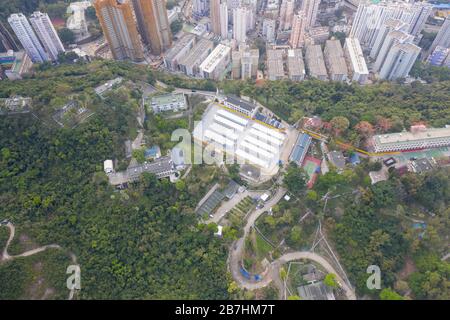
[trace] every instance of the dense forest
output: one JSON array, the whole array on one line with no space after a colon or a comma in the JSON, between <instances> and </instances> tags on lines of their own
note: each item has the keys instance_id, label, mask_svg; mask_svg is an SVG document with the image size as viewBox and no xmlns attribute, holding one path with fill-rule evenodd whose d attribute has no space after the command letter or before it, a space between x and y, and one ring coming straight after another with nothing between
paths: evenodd
<instances>
[{"instance_id":1,"label":"dense forest","mask_svg":"<svg viewBox=\"0 0 450 320\"><path fill-rule=\"evenodd\" d=\"M6 82L1 88L3 97L16 93L33 96L37 115L42 116L67 99L67 94L87 94L90 108L95 108L97 114L86 123L74 129L57 128L30 115L0 117L1 146L0 171L0 217L11 219L15 225L20 226L25 234L40 244L56 243L75 254L81 266L82 278L81 298L126 299L151 298L155 299L176 298L222 299L227 298L226 249L213 235L214 230L198 227L193 209L197 195L190 195L187 188L178 187L165 180L160 181L151 175L143 177L142 183L132 186L127 191L115 192L108 184L102 168L103 160L113 157L124 157L123 143L130 131L126 116L132 106L100 100L92 95L92 86L98 85L106 78L127 74L127 68L122 69L116 64L101 63L74 67L64 66L50 70L39 71L33 79L16 82ZM5 275L11 268L10 262L0 266L0 273L7 283L14 283L14 279ZM11 293L1 292L6 297L18 297L13 285L4 285ZM88 72L96 66L98 72Z\"/></svg>"},{"instance_id":2,"label":"dense forest","mask_svg":"<svg viewBox=\"0 0 450 320\"><path fill-rule=\"evenodd\" d=\"M185 183L172 184L148 174L127 190L117 191L108 185L102 166L103 160L111 158L124 161L124 140L134 138L136 131L135 114L141 91L133 85L141 80L153 83L158 79L172 86L214 90L217 85L225 91L250 96L268 106L279 115L293 123L305 115L318 114L331 123L344 123L343 116L348 122L341 134L351 140L360 133L361 121L365 121L377 128L383 126L385 132L400 130L417 121L423 121L436 127L450 123L450 81L439 81L428 84L403 85L385 82L369 86L361 86L313 81L300 82L277 81L258 86L250 81L226 81L221 83L172 77L126 63L96 60L91 63L64 64L54 67L45 64L37 67L34 74L21 81L1 81L0 98L20 95L33 97L33 115L0 116L0 218L9 218L25 234L39 244L57 243L78 257L82 274L82 289L79 297L83 299L102 298L160 299L171 298L225 299L230 297L227 290L230 280L226 270L227 245L213 236L214 228L199 225L194 210L198 200L218 178L213 168L194 168ZM449 225L449 170L442 170L423 175L392 176L390 180L373 186L367 183L366 168L360 172L357 167L352 174L339 175L334 172L319 177L314 190L309 191L305 204L320 213L320 198L331 188L361 188L359 199L349 202L341 216L325 213L326 227L344 265L360 294L364 294L365 268L372 263L381 264L385 276L383 284L401 293L411 290L416 298L442 298L448 296L449 265L439 258L445 248ZM70 100L77 100L96 113L89 120L72 129L53 125L51 114ZM145 130L153 137L152 142L163 144L173 127L188 125L184 119L168 122L157 116L149 115ZM422 238L405 226L401 218L412 210L423 211L424 207L434 212L434 217L428 221L427 231ZM126 85L102 100L95 95L92 88L120 75L128 80ZM23 297L12 284L14 278L5 276L18 261L0 265L0 279L5 283L3 297ZM406 279L397 279L396 275L402 267L405 259L413 259L417 269ZM295 183L302 174L291 168L287 183L301 193L305 189ZM7 235L0 229L1 247ZM202 176L200 182L191 177Z\"/></svg>"}]
</instances>

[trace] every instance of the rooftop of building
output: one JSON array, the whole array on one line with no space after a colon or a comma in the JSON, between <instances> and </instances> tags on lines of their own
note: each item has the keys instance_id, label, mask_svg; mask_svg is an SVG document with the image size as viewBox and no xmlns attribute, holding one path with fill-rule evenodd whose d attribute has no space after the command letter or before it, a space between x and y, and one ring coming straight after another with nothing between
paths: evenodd
<instances>
[{"instance_id":1,"label":"rooftop of building","mask_svg":"<svg viewBox=\"0 0 450 320\"><path fill-rule=\"evenodd\" d=\"M342 74L347 74L348 72L343 50L341 45L340 40L327 40L325 46L324 52L328 65L329 71L331 75Z\"/></svg>"},{"instance_id":2,"label":"rooftop of building","mask_svg":"<svg viewBox=\"0 0 450 320\"><path fill-rule=\"evenodd\" d=\"M444 138L450 138L450 126L447 126L443 128L428 128L416 131L417 132L406 131L398 133L395 133L379 135L374 136L375 143L380 144L403 143L413 141L433 139Z\"/></svg>"},{"instance_id":3,"label":"rooftop of building","mask_svg":"<svg viewBox=\"0 0 450 320\"><path fill-rule=\"evenodd\" d=\"M177 56L183 48L184 49L191 41L195 41L195 35L191 33L185 33L179 40L175 42L174 46L167 51L164 55L164 59L171 60Z\"/></svg>"},{"instance_id":4,"label":"rooftop of building","mask_svg":"<svg viewBox=\"0 0 450 320\"><path fill-rule=\"evenodd\" d=\"M284 67L282 59L272 59L267 61L267 72L269 77L283 77L284 75Z\"/></svg>"},{"instance_id":5,"label":"rooftop of building","mask_svg":"<svg viewBox=\"0 0 450 320\"><path fill-rule=\"evenodd\" d=\"M179 63L179 64L184 65L191 66L200 62L198 58L202 56L202 54L210 49L212 49L214 45L212 41L207 39L201 38L194 46L190 52L186 55L180 58Z\"/></svg>"},{"instance_id":6,"label":"rooftop of building","mask_svg":"<svg viewBox=\"0 0 450 320\"><path fill-rule=\"evenodd\" d=\"M321 281L318 282L298 287L297 289L299 295L301 299L306 300L335 300L334 294L333 294L332 290L328 287Z\"/></svg>"},{"instance_id":7,"label":"rooftop of building","mask_svg":"<svg viewBox=\"0 0 450 320\"><path fill-rule=\"evenodd\" d=\"M231 50L232 49L228 46L221 44L219 44L200 65L200 69L201 69L206 72L212 72L222 60L225 56L230 54Z\"/></svg>"},{"instance_id":8,"label":"rooftop of building","mask_svg":"<svg viewBox=\"0 0 450 320\"><path fill-rule=\"evenodd\" d=\"M171 93L167 94L159 95L151 97L151 104L154 105L164 105L174 103L184 103L185 99L184 94L180 93Z\"/></svg>"},{"instance_id":9,"label":"rooftop of building","mask_svg":"<svg viewBox=\"0 0 450 320\"><path fill-rule=\"evenodd\" d=\"M312 76L327 76L327 72L321 47L320 45L308 45L306 48L306 54L305 56L309 71Z\"/></svg>"},{"instance_id":10,"label":"rooftop of building","mask_svg":"<svg viewBox=\"0 0 450 320\"><path fill-rule=\"evenodd\" d=\"M300 49L290 49L292 50L288 50L288 56L287 60L288 68L288 72L290 76L301 75L305 75L305 68L302 55L302 50Z\"/></svg>"},{"instance_id":11,"label":"rooftop of building","mask_svg":"<svg viewBox=\"0 0 450 320\"><path fill-rule=\"evenodd\" d=\"M249 102L244 100L237 96L233 95L228 95L226 99L226 101L230 103L238 106L249 111L253 111L256 107L255 105Z\"/></svg>"},{"instance_id":12,"label":"rooftop of building","mask_svg":"<svg viewBox=\"0 0 450 320\"><path fill-rule=\"evenodd\" d=\"M351 63L355 70L354 71L359 73L360 74L368 74L368 70L366 62L358 39L356 38L346 38L345 43L345 44L347 48L350 60Z\"/></svg>"},{"instance_id":13,"label":"rooftop of building","mask_svg":"<svg viewBox=\"0 0 450 320\"><path fill-rule=\"evenodd\" d=\"M270 49L266 51L267 59L268 60L278 60L283 59L284 50L283 50Z\"/></svg>"}]
</instances>

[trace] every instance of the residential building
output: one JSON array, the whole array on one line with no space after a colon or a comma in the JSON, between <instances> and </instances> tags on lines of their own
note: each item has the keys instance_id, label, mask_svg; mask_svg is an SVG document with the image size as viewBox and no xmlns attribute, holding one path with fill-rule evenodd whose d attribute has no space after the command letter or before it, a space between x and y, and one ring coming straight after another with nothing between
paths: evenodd
<instances>
[{"instance_id":1,"label":"residential building","mask_svg":"<svg viewBox=\"0 0 450 320\"><path fill-rule=\"evenodd\" d=\"M368 70L361 47L357 38L346 38L344 48L344 55L346 59L349 70L351 80L362 84L366 82L369 74Z\"/></svg>"},{"instance_id":2,"label":"residential building","mask_svg":"<svg viewBox=\"0 0 450 320\"><path fill-rule=\"evenodd\" d=\"M251 13L250 10L246 7L241 6L233 10L233 39L234 39L239 43L245 43L248 25L248 16L252 14Z\"/></svg>"},{"instance_id":3,"label":"residential building","mask_svg":"<svg viewBox=\"0 0 450 320\"><path fill-rule=\"evenodd\" d=\"M422 30L428 14L430 13L430 8L427 3L417 2L401 2L385 1L379 2L363 0L359 5L354 18L350 36L358 38L362 46L369 49L373 48L375 42L382 27L385 23L387 19L391 18L400 20L408 25L408 29L406 31L414 36L418 35Z\"/></svg>"},{"instance_id":4,"label":"residential building","mask_svg":"<svg viewBox=\"0 0 450 320\"><path fill-rule=\"evenodd\" d=\"M199 75L199 66L206 58L213 51L214 45L212 41L207 39L201 38L194 46L186 55L180 57L178 61L179 69L184 73L189 76L195 76Z\"/></svg>"},{"instance_id":5,"label":"residential building","mask_svg":"<svg viewBox=\"0 0 450 320\"><path fill-rule=\"evenodd\" d=\"M183 110L187 108L186 101L184 94L179 93L177 94L167 94L155 96L154 95L151 99L150 105L154 113L157 113L171 111L176 112L180 110Z\"/></svg>"},{"instance_id":6,"label":"residential building","mask_svg":"<svg viewBox=\"0 0 450 320\"><path fill-rule=\"evenodd\" d=\"M309 28L314 27L316 23L317 16L319 8L320 0L302 0L301 9L305 14L306 20L306 27Z\"/></svg>"},{"instance_id":7,"label":"residential building","mask_svg":"<svg viewBox=\"0 0 450 320\"><path fill-rule=\"evenodd\" d=\"M8 18L8 22L16 35L19 41L22 45L27 54L34 63L42 63L49 60L49 57L41 44L27 19L23 14L19 13L20 14L13 14Z\"/></svg>"},{"instance_id":8,"label":"residential building","mask_svg":"<svg viewBox=\"0 0 450 320\"><path fill-rule=\"evenodd\" d=\"M241 70L242 66L241 65L241 61L242 55L240 51L232 51L232 79L240 79L241 77Z\"/></svg>"},{"instance_id":9,"label":"residential building","mask_svg":"<svg viewBox=\"0 0 450 320\"><path fill-rule=\"evenodd\" d=\"M450 14L445 20L432 44L430 48L430 52L433 52L436 47L439 46L446 48L450 48Z\"/></svg>"},{"instance_id":10,"label":"residential building","mask_svg":"<svg viewBox=\"0 0 450 320\"><path fill-rule=\"evenodd\" d=\"M259 50L257 49L253 49L249 50L247 47L247 49L242 51L241 62L241 78L244 79L255 78L256 76L258 66L259 56Z\"/></svg>"},{"instance_id":11,"label":"residential building","mask_svg":"<svg viewBox=\"0 0 450 320\"><path fill-rule=\"evenodd\" d=\"M345 158L342 152L340 151L332 150L334 151L329 152L327 156L330 163L334 165L337 169L339 171L343 170L345 168L346 162Z\"/></svg>"},{"instance_id":12,"label":"residential building","mask_svg":"<svg viewBox=\"0 0 450 320\"><path fill-rule=\"evenodd\" d=\"M327 40L325 45L324 52L324 57L325 63L327 67L330 79L330 80L335 81L346 81L347 79L348 70L345 59L343 50L341 46L340 40Z\"/></svg>"},{"instance_id":13,"label":"residential building","mask_svg":"<svg viewBox=\"0 0 450 320\"><path fill-rule=\"evenodd\" d=\"M292 20L294 15L295 0L283 0L281 4L279 22L280 20L279 29L285 31L291 29L292 24Z\"/></svg>"},{"instance_id":14,"label":"residential building","mask_svg":"<svg viewBox=\"0 0 450 320\"><path fill-rule=\"evenodd\" d=\"M172 43L172 36L166 6L166 0L154 0L150 1L146 0L133 0L133 4L138 28L141 38L145 45L150 47L152 54L159 55L170 47Z\"/></svg>"},{"instance_id":15,"label":"residential building","mask_svg":"<svg viewBox=\"0 0 450 320\"><path fill-rule=\"evenodd\" d=\"M372 69L377 72L381 70L381 68L385 65L387 56L392 48L397 44L407 43L411 43L413 39L412 35L410 35L403 31L397 31L395 30L388 33L385 38L383 44L382 44Z\"/></svg>"},{"instance_id":16,"label":"residential building","mask_svg":"<svg viewBox=\"0 0 450 320\"><path fill-rule=\"evenodd\" d=\"M443 128L428 128L421 126L414 126L407 132L377 135L373 137L373 145L375 152L403 151L419 149L434 148L448 146L450 145L450 125Z\"/></svg>"},{"instance_id":17,"label":"residential building","mask_svg":"<svg viewBox=\"0 0 450 320\"><path fill-rule=\"evenodd\" d=\"M228 37L228 8L227 4L225 0L222 1L224 2L220 3L220 32L222 39L227 39Z\"/></svg>"},{"instance_id":18,"label":"residential building","mask_svg":"<svg viewBox=\"0 0 450 320\"><path fill-rule=\"evenodd\" d=\"M187 55L194 46L196 42L196 36L190 33L186 34L179 39L172 48L171 48L163 55L164 59L164 64L167 69L173 71L178 71L178 61L183 57Z\"/></svg>"},{"instance_id":19,"label":"residential building","mask_svg":"<svg viewBox=\"0 0 450 320\"><path fill-rule=\"evenodd\" d=\"M65 52L64 47L49 17L47 13L43 13L36 11L31 15L29 19L31 24L37 35L41 43L44 47L48 55L52 61L56 61L59 54Z\"/></svg>"},{"instance_id":20,"label":"residential building","mask_svg":"<svg viewBox=\"0 0 450 320\"><path fill-rule=\"evenodd\" d=\"M98 18L109 47L114 59L119 60L125 60L129 59L133 61L139 62L144 60L143 50L136 24L132 7L130 0L95 0L93 4L96 10Z\"/></svg>"},{"instance_id":21,"label":"residential building","mask_svg":"<svg viewBox=\"0 0 450 320\"><path fill-rule=\"evenodd\" d=\"M393 46L389 51L386 58L384 63L380 70L379 75L380 78L383 79L393 80L406 77L414 64L422 48L410 43L400 43Z\"/></svg>"},{"instance_id":22,"label":"residential building","mask_svg":"<svg viewBox=\"0 0 450 320\"><path fill-rule=\"evenodd\" d=\"M322 51L321 46L319 45L308 45L306 48L306 52L305 59L308 70L309 77L315 78L321 80L327 80L328 78L327 72Z\"/></svg>"},{"instance_id":23,"label":"residential building","mask_svg":"<svg viewBox=\"0 0 450 320\"><path fill-rule=\"evenodd\" d=\"M292 29L290 37L289 42L292 48L300 48L304 46L305 38L305 32L307 25L307 21L305 15L303 11L299 11L298 14L294 15L292 23Z\"/></svg>"},{"instance_id":24,"label":"residential building","mask_svg":"<svg viewBox=\"0 0 450 320\"><path fill-rule=\"evenodd\" d=\"M270 49L266 51L267 58L266 67L268 79L273 81L276 80L281 80L285 78L284 66L283 59L284 51L282 50L278 50Z\"/></svg>"},{"instance_id":25,"label":"residential building","mask_svg":"<svg viewBox=\"0 0 450 320\"><path fill-rule=\"evenodd\" d=\"M409 26L404 22L400 20L396 19L389 18L380 28L380 32L379 32L372 48L370 52L370 56L373 60L377 59L379 53L383 45L387 40L386 38L391 31L395 31L406 32Z\"/></svg>"},{"instance_id":26,"label":"residential building","mask_svg":"<svg viewBox=\"0 0 450 320\"><path fill-rule=\"evenodd\" d=\"M210 16L211 30L214 34L219 35L221 35L220 16L220 0L209 0L210 2Z\"/></svg>"},{"instance_id":27,"label":"residential building","mask_svg":"<svg viewBox=\"0 0 450 320\"><path fill-rule=\"evenodd\" d=\"M300 81L304 80L305 76L305 68L302 56L302 50L300 49L289 49L288 52L287 56L287 60L288 76L290 80L295 81Z\"/></svg>"},{"instance_id":28,"label":"residential building","mask_svg":"<svg viewBox=\"0 0 450 320\"><path fill-rule=\"evenodd\" d=\"M325 26L321 26L317 27L309 28L305 37L305 42L308 44L322 44L328 39L330 34L329 27Z\"/></svg>"},{"instance_id":29,"label":"residential building","mask_svg":"<svg viewBox=\"0 0 450 320\"><path fill-rule=\"evenodd\" d=\"M223 79L231 61L231 47L221 44L219 44L210 54L199 66L200 72L201 77L208 79L219 80Z\"/></svg>"}]
</instances>

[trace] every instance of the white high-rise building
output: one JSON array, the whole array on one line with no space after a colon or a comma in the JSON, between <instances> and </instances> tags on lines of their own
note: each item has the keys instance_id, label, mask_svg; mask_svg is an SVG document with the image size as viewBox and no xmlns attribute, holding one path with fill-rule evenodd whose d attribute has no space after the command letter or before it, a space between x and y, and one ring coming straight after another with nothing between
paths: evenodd
<instances>
[{"instance_id":1,"label":"white high-rise building","mask_svg":"<svg viewBox=\"0 0 450 320\"><path fill-rule=\"evenodd\" d=\"M228 37L228 8L227 3L228 2L224 1L220 4L220 27L221 35L222 39L227 39Z\"/></svg>"},{"instance_id":2,"label":"white high-rise building","mask_svg":"<svg viewBox=\"0 0 450 320\"><path fill-rule=\"evenodd\" d=\"M305 15L303 11L299 11L298 14L294 15L293 19L291 35L290 36L289 43L293 49L298 48L299 48L304 46L305 40L305 32L307 25L307 21Z\"/></svg>"},{"instance_id":3,"label":"white high-rise building","mask_svg":"<svg viewBox=\"0 0 450 320\"><path fill-rule=\"evenodd\" d=\"M239 7L241 2L240 0L227 0L227 4L229 9L231 10L235 9Z\"/></svg>"},{"instance_id":4,"label":"white high-rise building","mask_svg":"<svg viewBox=\"0 0 450 320\"><path fill-rule=\"evenodd\" d=\"M64 47L49 17L47 13L42 13L36 10L30 17L30 22L34 29L39 39L43 45L47 52L51 60L56 61L58 58L58 54L65 52Z\"/></svg>"},{"instance_id":5,"label":"white high-rise building","mask_svg":"<svg viewBox=\"0 0 450 320\"><path fill-rule=\"evenodd\" d=\"M385 42L386 40L386 36L392 31L404 31L406 32L408 28L408 25L400 20L390 18L386 20L385 24L381 27L374 44L370 52L370 56L372 59L376 59L379 53L381 48Z\"/></svg>"},{"instance_id":6,"label":"white high-rise building","mask_svg":"<svg viewBox=\"0 0 450 320\"><path fill-rule=\"evenodd\" d=\"M369 73L363 54L361 47L357 38L346 38L344 48L344 55L346 59L350 74L351 80L361 83L365 83L368 78Z\"/></svg>"},{"instance_id":7,"label":"white high-rise building","mask_svg":"<svg viewBox=\"0 0 450 320\"><path fill-rule=\"evenodd\" d=\"M394 45L389 51L384 63L379 73L379 78L389 80L393 80L406 77L409 73L417 58L421 50L421 48L411 43L400 43Z\"/></svg>"},{"instance_id":8,"label":"white high-rise building","mask_svg":"<svg viewBox=\"0 0 450 320\"><path fill-rule=\"evenodd\" d=\"M240 7L233 10L233 37L236 41L240 43L244 43L246 40L246 35L248 26L248 22L247 22L250 11L245 7Z\"/></svg>"},{"instance_id":9,"label":"white high-rise building","mask_svg":"<svg viewBox=\"0 0 450 320\"><path fill-rule=\"evenodd\" d=\"M412 7L414 12L414 14L412 22L410 25L408 32L414 36L417 36L422 30L428 18L432 12L433 8L433 5L429 3L425 2L415 2Z\"/></svg>"},{"instance_id":10,"label":"white high-rise building","mask_svg":"<svg viewBox=\"0 0 450 320\"><path fill-rule=\"evenodd\" d=\"M21 13L17 14L13 14L8 18L8 22L22 45L25 50L30 58L34 63L42 63L49 60L49 58L45 51L28 21L26 17Z\"/></svg>"},{"instance_id":11,"label":"white high-rise building","mask_svg":"<svg viewBox=\"0 0 450 320\"><path fill-rule=\"evenodd\" d=\"M304 13L306 18L307 28L309 28L314 27L317 18L318 10L321 0L302 0L301 9Z\"/></svg>"},{"instance_id":12,"label":"white high-rise building","mask_svg":"<svg viewBox=\"0 0 450 320\"><path fill-rule=\"evenodd\" d=\"M382 27L385 23L387 19L391 18L400 20L408 25L408 31L414 36L418 34L422 29L430 9L428 5L420 2L415 3L401 2L396 2L389 0L377 3L374 3L364 0L359 3L358 9L355 15L351 31L349 36L358 38L362 46L371 50L375 42Z\"/></svg>"},{"instance_id":13,"label":"white high-rise building","mask_svg":"<svg viewBox=\"0 0 450 320\"><path fill-rule=\"evenodd\" d=\"M439 46L446 48L450 48L450 16L448 16L441 27L437 35L430 48L430 53L433 52L436 47Z\"/></svg>"},{"instance_id":14,"label":"white high-rise building","mask_svg":"<svg viewBox=\"0 0 450 320\"><path fill-rule=\"evenodd\" d=\"M396 44L412 43L413 36L405 32L395 30L390 32L386 35L385 39L380 49L375 62L373 66L373 71L380 71L385 64L388 56L393 46L398 45Z\"/></svg>"},{"instance_id":15,"label":"white high-rise building","mask_svg":"<svg viewBox=\"0 0 450 320\"><path fill-rule=\"evenodd\" d=\"M290 29L292 25L292 21L294 13L295 1L293 0L283 0L283 1L280 8L280 27L279 25L280 30L288 30Z\"/></svg>"}]
</instances>

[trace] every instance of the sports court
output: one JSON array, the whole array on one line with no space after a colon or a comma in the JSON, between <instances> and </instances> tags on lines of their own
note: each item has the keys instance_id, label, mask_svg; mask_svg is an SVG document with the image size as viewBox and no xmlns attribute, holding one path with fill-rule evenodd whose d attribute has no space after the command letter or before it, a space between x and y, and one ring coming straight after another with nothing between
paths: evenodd
<instances>
[{"instance_id":1,"label":"sports court","mask_svg":"<svg viewBox=\"0 0 450 320\"><path fill-rule=\"evenodd\" d=\"M303 162L303 164L302 166L308 175L310 179L312 178L317 169L318 166L319 168L321 164L321 160L310 156L306 156Z\"/></svg>"}]
</instances>

